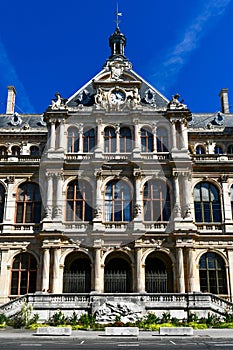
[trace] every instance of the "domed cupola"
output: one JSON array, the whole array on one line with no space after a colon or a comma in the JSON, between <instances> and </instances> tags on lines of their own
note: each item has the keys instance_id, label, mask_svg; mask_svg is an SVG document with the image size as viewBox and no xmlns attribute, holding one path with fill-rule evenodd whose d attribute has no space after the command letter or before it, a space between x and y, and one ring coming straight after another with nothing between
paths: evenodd
<instances>
[{"instance_id":1,"label":"domed cupola","mask_svg":"<svg viewBox=\"0 0 233 350\"><path fill-rule=\"evenodd\" d=\"M120 31L119 27L116 27L116 29L114 33L110 36L109 41L109 45L111 49L111 54L110 59L117 57L119 57L126 58L124 54L124 49L126 45L126 38L124 34Z\"/></svg>"}]
</instances>

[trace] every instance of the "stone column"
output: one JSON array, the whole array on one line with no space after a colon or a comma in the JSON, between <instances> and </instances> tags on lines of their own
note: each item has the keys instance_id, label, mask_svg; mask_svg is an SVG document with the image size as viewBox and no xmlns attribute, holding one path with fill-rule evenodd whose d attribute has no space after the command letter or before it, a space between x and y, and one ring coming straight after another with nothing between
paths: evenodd
<instances>
[{"instance_id":1,"label":"stone column","mask_svg":"<svg viewBox=\"0 0 233 350\"><path fill-rule=\"evenodd\" d=\"M104 287L103 286L103 278L101 268L101 247L96 247L95 250L95 279L94 285L95 291L100 293L103 292Z\"/></svg>"},{"instance_id":2,"label":"stone column","mask_svg":"<svg viewBox=\"0 0 233 350\"><path fill-rule=\"evenodd\" d=\"M64 130L65 132L64 123L64 119L62 119L60 120L59 133L59 149L65 149L65 141L66 143L65 135Z\"/></svg>"},{"instance_id":3,"label":"stone column","mask_svg":"<svg viewBox=\"0 0 233 350\"><path fill-rule=\"evenodd\" d=\"M55 148L56 134L55 125L56 121L54 119L52 122L51 120L50 127L50 149L54 150Z\"/></svg>"},{"instance_id":4,"label":"stone column","mask_svg":"<svg viewBox=\"0 0 233 350\"><path fill-rule=\"evenodd\" d=\"M188 278L189 288L188 292L192 292L195 291L194 274L194 263L193 252L193 248L188 248Z\"/></svg>"},{"instance_id":5,"label":"stone column","mask_svg":"<svg viewBox=\"0 0 233 350\"><path fill-rule=\"evenodd\" d=\"M83 124L80 124L79 127L79 153L83 153Z\"/></svg>"},{"instance_id":6,"label":"stone column","mask_svg":"<svg viewBox=\"0 0 233 350\"><path fill-rule=\"evenodd\" d=\"M45 214L45 218L50 219L52 218L53 200L53 173L48 173L46 174L47 180L47 192Z\"/></svg>"},{"instance_id":7,"label":"stone column","mask_svg":"<svg viewBox=\"0 0 233 350\"><path fill-rule=\"evenodd\" d=\"M183 248L179 247L178 249L177 247L177 285L178 293L185 293L185 289L184 274L184 270L183 253Z\"/></svg>"},{"instance_id":8,"label":"stone column","mask_svg":"<svg viewBox=\"0 0 233 350\"><path fill-rule=\"evenodd\" d=\"M119 123L116 127L116 131L115 129L116 135L116 154L119 154L120 152L120 126Z\"/></svg>"},{"instance_id":9,"label":"stone column","mask_svg":"<svg viewBox=\"0 0 233 350\"><path fill-rule=\"evenodd\" d=\"M102 119L98 119L96 120L97 128L97 137L95 150L94 155L95 153L95 158L103 158L104 146L104 137L102 137Z\"/></svg>"},{"instance_id":10,"label":"stone column","mask_svg":"<svg viewBox=\"0 0 233 350\"><path fill-rule=\"evenodd\" d=\"M191 189L189 176L191 176L187 173L182 176L183 182L183 190L184 188L183 194L184 212L184 218L190 218L192 217L191 212L190 200L191 198Z\"/></svg>"},{"instance_id":11,"label":"stone column","mask_svg":"<svg viewBox=\"0 0 233 350\"><path fill-rule=\"evenodd\" d=\"M141 145L140 132L139 123L137 119L135 119L134 122L134 126L135 142L134 149L138 149L140 153L141 151Z\"/></svg>"},{"instance_id":12,"label":"stone column","mask_svg":"<svg viewBox=\"0 0 233 350\"><path fill-rule=\"evenodd\" d=\"M140 170L134 173L135 179L135 197L134 218L134 229L144 229L144 225L142 224L143 218L143 204L142 195L140 190L141 186L142 175Z\"/></svg>"},{"instance_id":13,"label":"stone column","mask_svg":"<svg viewBox=\"0 0 233 350\"><path fill-rule=\"evenodd\" d=\"M229 286L228 293L230 296L230 301L233 302L233 269L228 267L231 267L233 266L233 250L229 249L227 251L228 262L228 266L227 271L226 269L226 274L228 273Z\"/></svg>"},{"instance_id":14,"label":"stone column","mask_svg":"<svg viewBox=\"0 0 233 350\"><path fill-rule=\"evenodd\" d=\"M184 120L185 121L181 122L181 126L182 142L182 148L186 149L187 151L188 149L188 135L187 126L185 125L186 121Z\"/></svg>"},{"instance_id":15,"label":"stone column","mask_svg":"<svg viewBox=\"0 0 233 350\"><path fill-rule=\"evenodd\" d=\"M60 219L62 218L63 208L62 188L63 182L63 178L62 173L57 173L56 176L56 191L55 208L55 217Z\"/></svg>"},{"instance_id":16,"label":"stone column","mask_svg":"<svg viewBox=\"0 0 233 350\"><path fill-rule=\"evenodd\" d=\"M179 175L176 171L173 175L174 191L175 206L174 207L174 218L181 218L181 214L180 197L179 179Z\"/></svg>"},{"instance_id":17,"label":"stone column","mask_svg":"<svg viewBox=\"0 0 233 350\"><path fill-rule=\"evenodd\" d=\"M0 302L1 304L5 303L9 301L8 297L9 293L9 289L11 274L11 270L9 265L9 250L7 248L1 249L0 255L1 253L0 260Z\"/></svg>"},{"instance_id":18,"label":"stone column","mask_svg":"<svg viewBox=\"0 0 233 350\"><path fill-rule=\"evenodd\" d=\"M138 247L140 248L136 248L136 278L137 282L136 285L137 291L138 293L145 292L145 277L144 270L142 267L142 248Z\"/></svg>"},{"instance_id":19,"label":"stone column","mask_svg":"<svg viewBox=\"0 0 233 350\"><path fill-rule=\"evenodd\" d=\"M153 124L152 132L153 134L153 151L156 155L157 153L157 125L155 124Z\"/></svg>"},{"instance_id":20,"label":"stone column","mask_svg":"<svg viewBox=\"0 0 233 350\"><path fill-rule=\"evenodd\" d=\"M225 214L225 222L232 222L232 218L231 201L231 194L229 190L229 187L226 176L225 178L223 175L221 178L222 187L223 203L224 207L223 210Z\"/></svg>"},{"instance_id":21,"label":"stone column","mask_svg":"<svg viewBox=\"0 0 233 350\"><path fill-rule=\"evenodd\" d=\"M50 252L49 248L44 248L43 259L43 264L42 281L42 290L47 291L49 288L49 280L50 262Z\"/></svg>"},{"instance_id":22,"label":"stone column","mask_svg":"<svg viewBox=\"0 0 233 350\"><path fill-rule=\"evenodd\" d=\"M54 248L53 251L53 271L53 275L52 292L55 293L59 293L63 292L60 290L60 268L59 266L61 253L61 249L59 248Z\"/></svg>"},{"instance_id":23,"label":"stone column","mask_svg":"<svg viewBox=\"0 0 233 350\"><path fill-rule=\"evenodd\" d=\"M172 147L173 149L177 149L177 137L176 132L177 134L176 127L176 122L174 121L172 121Z\"/></svg>"}]
</instances>

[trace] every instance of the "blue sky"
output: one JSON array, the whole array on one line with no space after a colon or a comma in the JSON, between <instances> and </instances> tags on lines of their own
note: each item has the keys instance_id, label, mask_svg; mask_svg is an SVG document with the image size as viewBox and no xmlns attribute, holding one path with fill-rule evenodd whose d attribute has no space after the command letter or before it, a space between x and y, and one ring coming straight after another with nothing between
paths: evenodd
<instances>
[{"instance_id":1,"label":"blue sky","mask_svg":"<svg viewBox=\"0 0 233 350\"><path fill-rule=\"evenodd\" d=\"M15 85L17 92L17 111L27 113L42 113L47 107L58 90L67 99L99 71L110 54L108 39L115 29L114 16L117 0L82 1L78 0L41 0L37 2L26 0L1 1L0 8L1 15L0 32L0 112L4 114L6 106L7 85ZM177 92L193 112L217 112L220 108L218 93L223 86L229 88L229 101L233 106L233 23L232 19L233 9L233 0L162 0L118 0L119 9L123 14L120 25L121 30L127 37L126 55L133 64L133 69L167 97Z\"/></svg>"}]
</instances>

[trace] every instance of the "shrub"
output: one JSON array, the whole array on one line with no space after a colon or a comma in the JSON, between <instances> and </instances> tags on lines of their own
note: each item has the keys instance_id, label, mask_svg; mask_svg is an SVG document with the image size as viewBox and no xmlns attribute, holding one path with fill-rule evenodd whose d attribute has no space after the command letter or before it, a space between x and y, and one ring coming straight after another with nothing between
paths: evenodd
<instances>
[{"instance_id":1,"label":"shrub","mask_svg":"<svg viewBox=\"0 0 233 350\"><path fill-rule=\"evenodd\" d=\"M171 319L171 315L168 311L167 313L165 312L162 314L161 323L168 323Z\"/></svg>"},{"instance_id":2,"label":"shrub","mask_svg":"<svg viewBox=\"0 0 233 350\"><path fill-rule=\"evenodd\" d=\"M198 320L198 316L194 313L189 313L188 320L188 322L197 322Z\"/></svg>"},{"instance_id":3,"label":"shrub","mask_svg":"<svg viewBox=\"0 0 233 350\"><path fill-rule=\"evenodd\" d=\"M5 324L7 322L7 318L4 313L0 313L0 324Z\"/></svg>"},{"instance_id":4,"label":"shrub","mask_svg":"<svg viewBox=\"0 0 233 350\"><path fill-rule=\"evenodd\" d=\"M206 324L206 323L189 322L188 325L189 326L193 328L194 329L207 329L208 327Z\"/></svg>"},{"instance_id":5,"label":"shrub","mask_svg":"<svg viewBox=\"0 0 233 350\"><path fill-rule=\"evenodd\" d=\"M49 319L48 321L51 326L65 325L66 323L66 317L65 317L63 312L60 310L57 311L59 312L54 313Z\"/></svg>"},{"instance_id":6,"label":"shrub","mask_svg":"<svg viewBox=\"0 0 233 350\"><path fill-rule=\"evenodd\" d=\"M7 323L15 328L22 328L26 327L27 329L31 323L35 323L35 320L38 321L39 316L36 314L31 318L32 311L33 309L32 305L28 304L25 302L24 302L21 307L21 309L19 312L13 319L9 320L8 321Z\"/></svg>"},{"instance_id":7,"label":"shrub","mask_svg":"<svg viewBox=\"0 0 233 350\"><path fill-rule=\"evenodd\" d=\"M144 321L144 323L147 324L155 324L159 322L159 318L153 313L149 313L145 316Z\"/></svg>"}]
</instances>

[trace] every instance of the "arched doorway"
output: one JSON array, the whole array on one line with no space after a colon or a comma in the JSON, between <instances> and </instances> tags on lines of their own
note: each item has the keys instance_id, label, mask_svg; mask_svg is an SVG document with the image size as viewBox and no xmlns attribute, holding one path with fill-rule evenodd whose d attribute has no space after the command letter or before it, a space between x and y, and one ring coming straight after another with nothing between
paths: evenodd
<instances>
[{"instance_id":1,"label":"arched doorway","mask_svg":"<svg viewBox=\"0 0 233 350\"><path fill-rule=\"evenodd\" d=\"M145 286L146 292L151 293L164 293L173 292L173 280L172 265L171 261L169 257L162 253L157 252L153 252L146 258L145 265Z\"/></svg>"},{"instance_id":2,"label":"arched doorway","mask_svg":"<svg viewBox=\"0 0 233 350\"><path fill-rule=\"evenodd\" d=\"M215 294L222 294L227 295L227 284L225 264L223 258L217 254L213 252L207 252L201 256L199 263L200 285L200 290L203 292L209 292Z\"/></svg>"},{"instance_id":3,"label":"arched doorway","mask_svg":"<svg viewBox=\"0 0 233 350\"><path fill-rule=\"evenodd\" d=\"M119 256L114 256L114 257L107 259L105 266L104 275L104 291L107 293L128 293L132 291L132 272L130 264L126 259L126 258Z\"/></svg>"},{"instance_id":4,"label":"arched doorway","mask_svg":"<svg viewBox=\"0 0 233 350\"><path fill-rule=\"evenodd\" d=\"M11 290L10 295L23 295L29 293L33 293L36 291L37 269L37 263L35 258L32 254L26 253L23 253L16 255L13 261L11 272Z\"/></svg>"},{"instance_id":5,"label":"arched doorway","mask_svg":"<svg viewBox=\"0 0 233 350\"><path fill-rule=\"evenodd\" d=\"M91 290L91 262L88 256L84 253L73 253L68 255L65 260L65 266L63 280L63 293L89 293Z\"/></svg>"}]
</instances>

